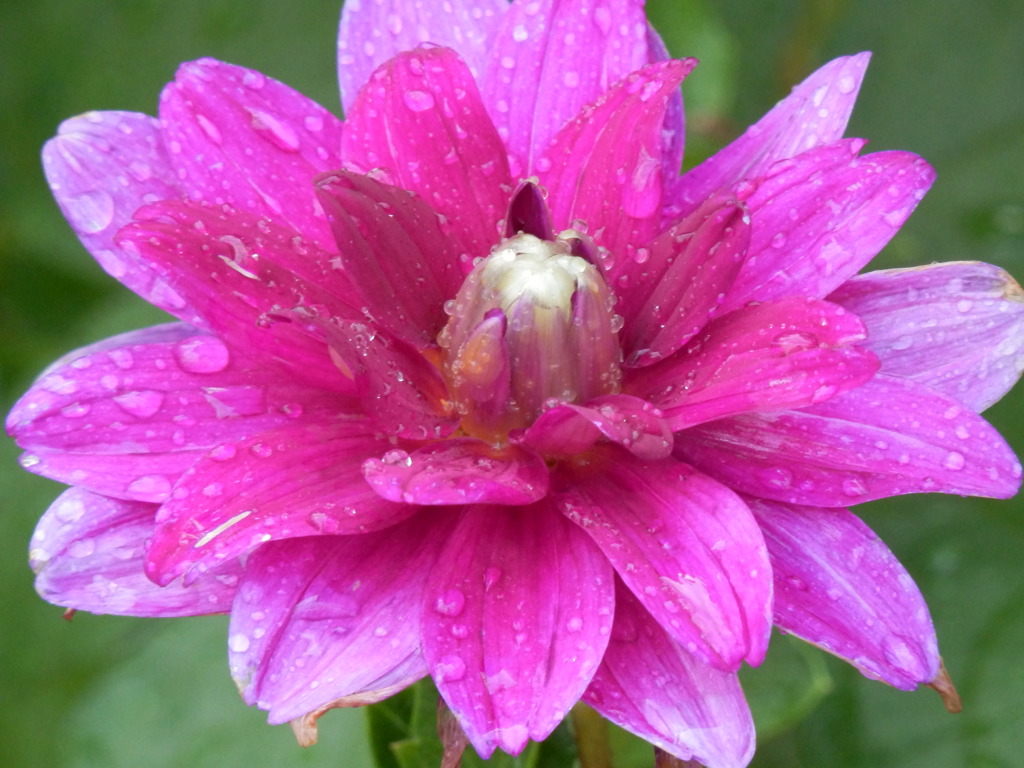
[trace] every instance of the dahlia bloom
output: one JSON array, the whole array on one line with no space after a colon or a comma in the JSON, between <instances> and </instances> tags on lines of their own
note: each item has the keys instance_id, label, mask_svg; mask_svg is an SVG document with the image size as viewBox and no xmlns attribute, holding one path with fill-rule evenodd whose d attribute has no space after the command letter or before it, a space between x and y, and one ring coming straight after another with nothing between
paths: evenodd
<instances>
[{"instance_id":1,"label":"dahlia bloom","mask_svg":"<svg viewBox=\"0 0 1024 768\"><path fill-rule=\"evenodd\" d=\"M1001 270L974 261L856 275L896 232L933 182L933 169L910 152L861 154L865 141L842 138L869 56L847 56L824 65L733 143L680 177L684 122L679 87L696 62L670 59L637 0L454 0L431 10L412 0L348 1L341 19L338 68L346 120L256 71L208 59L184 64L161 98L158 118L127 112L91 113L66 121L44 150L45 173L70 224L105 270L178 321L104 340L55 362L16 405L6 422L29 470L71 484L39 521L30 552L40 594L55 604L100 613L175 616L230 612L229 665L244 699L309 740L327 708L377 702L429 674L471 743L483 757L545 738L578 700L672 755L726 768L750 761L755 732L735 671L763 659L773 624L848 661L868 676L905 690L931 683L952 697L927 609L909 574L847 506L900 493L933 492L1009 497L1020 487L1021 464L979 412L1003 396L1021 374L1024 310L1020 288Z\"/></svg>"}]
</instances>

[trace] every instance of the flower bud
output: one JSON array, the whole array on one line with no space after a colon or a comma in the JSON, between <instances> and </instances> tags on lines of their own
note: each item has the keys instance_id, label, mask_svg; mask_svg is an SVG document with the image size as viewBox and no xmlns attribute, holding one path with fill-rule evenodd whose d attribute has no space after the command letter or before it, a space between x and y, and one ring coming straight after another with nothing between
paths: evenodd
<instances>
[{"instance_id":1,"label":"flower bud","mask_svg":"<svg viewBox=\"0 0 1024 768\"><path fill-rule=\"evenodd\" d=\"M614 300L596 266L573 252L581 236L571 230L549 241L524 232L506 239L472 270L448 310L451 318L437 339L444 352L444 372L467 434L502 443L511 429L528 426L550 402L580 402L619 391L621 355L617 335L622 320L613 312Z\"/></svg>"}]
</instances>

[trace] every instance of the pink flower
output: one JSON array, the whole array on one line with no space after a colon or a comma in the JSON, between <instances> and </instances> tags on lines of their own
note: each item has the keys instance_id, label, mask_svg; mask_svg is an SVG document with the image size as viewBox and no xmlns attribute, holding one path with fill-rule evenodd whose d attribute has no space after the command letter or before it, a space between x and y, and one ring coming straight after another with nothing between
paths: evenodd
<instances>
[{"instance_id":1,"label":"pink flower","mask_svg":"<svg viewBox=\"0 0 1024 768\"><path fill-rule=\"evenodd\" d=\"M715 766L744 766L753 754L754 730L735 670L762 661L773 622L897 688L946 684L927 607L905 569L846 505L914 491L1010 497L1020 486L1021 464L979 413L1015 383L1024 338L1021 288L999 269L973 261L855 275L887 243L931 185L933 169L905 151L861 155L863 140L841 138L869 57L865 53L827 63L731 145L679 178L684 118L677 88L696 62L669 59L637 0L539 2L455 0L429 12L409 0L349 1L342 16L338 61L346 121L260 73L208 59L183 65L161 97L159 119L116 111L71 118L43 151L47 175L67 218L104 269L179 321L106 340L57 361L18 403L7 420L29 470L71 484L40 520L30 553L40 593L55 604L102 613L172 616L231 611L230 667L245 700L314 738L315 719L329 707L379 701L429 673L481 756L546 737L578 699L673 755Z\"/></svg>"}]
</instances>

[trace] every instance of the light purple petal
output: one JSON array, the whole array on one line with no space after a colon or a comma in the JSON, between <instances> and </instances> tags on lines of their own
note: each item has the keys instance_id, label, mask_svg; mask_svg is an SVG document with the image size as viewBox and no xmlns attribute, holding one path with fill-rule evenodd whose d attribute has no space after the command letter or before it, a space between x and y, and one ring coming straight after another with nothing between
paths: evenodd
<instances>
[{"instance_id":1,"label":"light purple petal","mask_svg":"<svg viewBox=\"0 0 1024 768\"><path fill-rule=\"evenodd\" d=\"M599 668L582 699L609 720L684 761L693 759L710 768L744 768L752 757L755 744L754 724L741 687L735 673L723 672L704 664L672 640L629 591L617 580L615 618L610 643Z\"/></svg>"},{"instance_id":2,"label":"light purple petal","mask_svg":"<svg viewBox=\"0 0 1024 768\"><path fill-rule=\"evenodd\" d=\"M428 444L410 453L399 449L389 450L380 458L369 458L361 467L367 482L382 498L409 504L438 505L477 503L509 505L525 505L539 500L547 494L549 472L545 461L533 451L513 445L498 447L474 438L452 438L445 441Z\"/></svg>"},{"instance_id":3,"label":"light purple petal","mask_svg":"<svg viewBox=\"0 0 1024 768\"><path fill-rule=\"evenodd\" d=\"M458 261L459 249L442 232L436 214L421 200L407 191L379 183L369 177L339 171L319 177L316 185L318 197L327 214L338 250L337 264L359 293L368 314L393 334L421 347L432 345L447 319L443 308L445 301L454 297L465 275Z\"/></svg>"},{"instance_id":4,"label":"light purple petal","mask_svg":"<svg viewBox=\"0 0 1024 768\"><path fill-rule=\"evenodd\" d=\"M906 220L934 181L935 172L922 158L907 152L881 152L855 158L860 141L848 140L837 144L825 146L774 165L746 201L751 213L752 233L746 260L718 313L730 311L752 301L765 301L791 295L825 296L851 277L884 247Z\"/></svg>"},{"instance_id":5,"label":"light purple petal","mask_svg":"<svg viewBox=\"0 0 1024 768\"><path fill-rule=\"evenodd\" d=\"M734 488L756 496L796 504L835 507L906 493L936 492L1004 498L1014 495L1020 484L1021 466L1007 444L994 428L955 399L910 380L880 374L865 385L803 410L738 416L700 425L677 435L675 455Z\"/></svg>"},{"instance_id":6,"label":"light purple petal","mask_svg":"<svg viewBox=\"0 0 1024 768\"><path fill-rule=\"evenodd\" d=\"M318 173L340 167L342 122L323 107L285 85L258 72L209 58L181 65L175 79L162 93L159 114L164 138L172 165L177 169L190 198L218 205L226 204L243 211L291 226L309 242L325 248L331 244L330 230L313 194L312 180Z\"/></svg>"},{"instance_id":7,"label":"light purple petal","mask_svg":"<svg viewBox=\"0 0 1024 768\"><path fill-rule=\"evenodd\" d=\"M174 292L146 261L115 243L115 233L129 222L138 208L160 199L181 197L182 190L163 144L158 121L150 116L128 112L92 112L62 122L56 137L47 142L42 153L43 167L57 203L82 242L106 272L151 303L188 321L196 317L183 299Z\"/></svg>"},{"instance_id":8,"label":"light purple petal","mask_svg":"<svg viewBox=\"0 0 1024 768\"><path fill-rule=\"evenodd\" d=\"M715 320L677 354L662 363L639 370L627 384L628 390L644 397L661 409L674 432L700 423L745 412L784 410L822 402L845 390L862 385L878 371L878 362L873 353L852 346L864 340L864 329L858 318L838 305L816 299L796 297L743 308Z\"/></svg>"},{"instance_id":9,"label":"light purple petal","mask_svg":"<svg viewBox=\"0 0 1024 768\"><path fill-rule=\"evenodd\" d=\"M491 123L469 70L452 49L423 47L396 57L377 70L357 97L348 115L343 143L343 155L346 167L360 173L376 172L383 181L414 192L445 218L444 230L454 239L467 266L473 258L486 256L498 239L498 226L513 190L503 143Z\"/></svg>"},{"instance_id":10,"label":"light purple petal","mask_svg":"<svg viewBox=\"0 0 1024 768\"><path fill-rule=\"evenodd\" d=\"M523 508L473 506L467 509L454 532L450 535L427 582L423 629L424 654L439 690L481 756L487 759L497 747L517 755L530 739L545 739L582 695L603 654L610 634L613 609L613 575L609 564L592 542L545 503Z\"/></svg>"},{"instance_id":11,"label":"light purple petal","mask_svg":"<svg viewBox=\"0 0 1024 768\"><path fill-rule=\"evenodd\" d=\"M480 87L494 122L508 147L515 175L526 176L535 169L535 162L561 128L583 108L624 77L650 62L646 22L642 0L559 0L549 3L517 2L512 5L497 32ZM660 151L655 157L655 162L662 160Z\"/></svg>"},{"instance_id":12,"label":"light purple petal","mask_svg":"<svg viewBox=\"0 0 1024 768\"><path fill-rule=\"evenodd\" d=\"M415 508L386 501L372 491L363 480L359 469L367 457L381 454L388 445L365 420L340 420L280 429L214 449L181 478L157 515L157 525L148 548L147 573L162 584L186 572L189 577L243 554L266 541L303 536L363 533L388 527L411 515Z\"/></svg>"},{"instance_id":13,"label":"light purple petal","mask_svg":"<svg viewBox=\"0 0 1024 768\"><path fill-rule=\"evenodd\" d=\"M351 382L333 365L323 338L288 315L296 310L311 317L360 317L347 302L352 297L343 274L331 268L331 255L306 242L292 230L265 219L195 203L164 202L141 210L135 222L121 231L120 242L159 269L178 292L187 298L202 318L202 325L217 334L229 347L254 351L262 362L291 377L328 389L351 392Z\"/></svg>"},{"instance_id":14,"label":"light purple petal","mask_svg":"<svg viewBox=\"0 0 1024 768\"><path fill-rule=\"evenodd\" d=\"M633 396L620 394L598 397L582 406L569 403L562 403L544 412L517 440L546 456L572 456L585 451L603 437L622 446L641 459L659 459L667 457L671 453L673 444L672 434L660 411L647 402Z\"/></svg>"},{"instance_id":15,"label":"light purple petal","mask_svg":"<svg viewBox=\"0 0 1024 768\"><path fill-rule=\"evenodd\" d=\"M700 331L731 288L745 258L750 236L750 216L744 204L728 200L714 200L656 238L647 246L635 251L632 259L619 260L612 270L619 276L613 279L621 298L619 305L624 320L622 343L626 366L648 365L669 356Z\"/></svg>"},{"instance_id":16,"label":"light purple petal","mask_svg":"<svg viewBox=\"0 0 1024 768\"><path fill-rule=\"evenodd\" d=\"M414 347L367 323L352 321L335 320L331 322L319 322L316 327L325 337L332 358L340 370L353 381L357 394L361 397L363 411L373 420L378 429L395 436L417 440L445 437L458 427L459 421L449 397L446 385L438 369Z\"/></svg>"},{"instance_id":17,"label":"light purple petal","mask_svg":"<svg viewBox=\"0 0 1024 768\"><path fill-rule=\"evenodd\" d=\"M908 691L935 679L940 665L936 636L927 607L914 581L887 547L867 526L848 510L790 506L762 500L748 501L764 533L775 577L775 625L851 663L867 676Z\"/></svg>"},{"instance_id":18,"label":"light purple petal","mask_svg":"<svg viewBox=\"0 0 1024 768\"><path fill-rule=\"evenodd\" d=\"M883 372L912 378L958 399L979 413L993 404L1009 391L1024 371L1024 292L1012 277L1000 268L977 262L957 262L906 269L879 271L855 277L829 297L859 315L869 331L865 345L881 358Z\"/></svg>"},{"instance_id":19,"label":"light purple petal","mask_svg":"<svg viewBox=\"0 0 1024 768\"><path fill-rule=\"evenodd\" d=\"M349 111L357 93L376 68L399 53L429 42L453 48L467 64L474 77L480 77L493 44L492 40L503 16L509 9L508 0L453 0L440 4L417 0L411 3L406 0L348 0L343 4L338 41L338 74L344 109Z\"/></svg>"},{"instance_id":20,"label":"light purple petal","mask_svg":"<svg viewBox=\"0 0 1024 768\"><path fill-rule=\"evenodd\" d=\"M536 164L541 185L547 189L555 229L573 226L582 221L596 242L610 251L611 265L601 265L606 272L625 259L634 258L637 245L646 243L661 229L662 197L665 183L662 159L666 138L663 133L666 112L682 81L696 63L694 59L660 62L633 73L608 91L559 131Z\"/></svg>"},{"instance_id":21,"label":"light purple petal","mask_svg":"<svg viewBox=\"0 0 1024 768\"><path fill-rule=\"evenodd\" d=\"M146 577L143 569L145 540L153 531L156 505L115 500L73 487L61 494L39 521L32 538L29 561L36 574L36 589L44 599L54 604L94 613L145 616L185 616L226 612L230 608L242 568L238 562L226 563L214 573L207 574L185 588L179 580L160 588Z\"/></svg>"},{"instance_id":22,"label":"light purple petal","mask_svg":"<svg viewBox=\"0 0 1024 768\"><path fill-rule=\"evenodd\" d=\"M685 174L679 183L678 200L684 214L695 208L707 197L718 190L730 187L742 179L752 179L761 175L773 164L819 146L832 143L843 136L871 54L865 52L831 61L813 73L740 137L713 156Z\"/></svg>"},{"instance_id":23,"label":"light purple petal","mask_svg":"<svg viewBox=\"0 0 1024 768\"><path fill-rule=\"evenodd\" d=\"M745 504L730 489L674 460L643 462L620 452L593 453L591 461L562 466L552 494L560 509L594 539L625 583L665 631L688 650L719 669L734 671L743 659L757 665L764 657L771 625L771 573L761 533Z\"/></svg>"},{"instance_id":24,"label":"light purple petal","mask_svg":"<svg viewBox=\"0 0 1024 768\"><path fill-rule=\"evenodd\" d=\"M251 556L234 604L228 642L231 672L246 702L268 709L271 723L282 723L326 707L368 703L388 696L427 674L420 650L420 619L423 609L423 584L451 526L452 513L432 510L386 531L356 536L336 536L297 539L264 545Z\"/></svg>"}]
</instances>

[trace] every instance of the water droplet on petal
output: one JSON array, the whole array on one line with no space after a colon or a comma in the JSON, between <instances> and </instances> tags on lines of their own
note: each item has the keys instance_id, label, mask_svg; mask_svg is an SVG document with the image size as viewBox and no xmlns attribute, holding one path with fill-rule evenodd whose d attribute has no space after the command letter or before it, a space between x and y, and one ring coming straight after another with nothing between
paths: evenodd
<instances>
[{"instance_id":1,"label":"water droplet on petal","mask_svg":"<svg viewBox=\"0 0 1024 768\"><path fill-rule=\"evenodd\" d=\"M465 678L466 668L465 662L459 657L455 655L448 655L440 660L434 670L434 673L440 681L447 682L456 682Z\"/></svg>"},{"instance_id":2,"label":"water droplet on petal","mask_svg":"<svg viewBox=\"0 0 1024 768\"><path fill-rule=\"evenodd\" d=\"M404 102L409 109L416 112L423 112L433 108L435 105L434 97L428 92L417 90L409 90L404 93L403 98Z\"/></svg>"},{"instance_id":3,"label":"water droplet on petal","mask_svg":"<svg viewBox=\"0 0 1024 768\"><path fill-rule=\"evenodd\" d=\"M95 190L80 195L67 201L66 212L72 227L80 234L87 235L99 233L107 228L112 223L115 212L115 205L112 197L106 192L102 190Z\"/></svg>"},{"instance_id":4,"label":"water droplet on petal","mask_svg":"<svg viewBox=\"0 0 1024 768\"><path fill-rule=\"evenodd\" d=\"M956 471L963 469L965 463L965 459L963 455L955 451L947 454L942 465L948 469Z\"/></svg>"},{"instance_id":5,"label":"water droplet on petal","mask_svg":"<svg viewBox=\"0 0 1024 768\"><path fill-rule=\"evenodd\" d=\"M213 373L225 370L230 360L230 353L224 343L215 337L209 336L194 336L179 343L175 351L176 359L183 370L193 373Z\"/></svg>"},{"instance_id":6,"label":"water droplet on petal","mask_svg":"<svg viewBox=\"0 0 1024 768\"><path fill-rule=\"evenodd\" d=\"M146 501L159 501L166 497L170 490L171 484L167 477L160 475L145 475L138 478L128 486L127 491L134 496Z\"/></svg>"},{"instance_id":7,"label":"water droplet on petal","mask_svg":"<svg viewBox=\"0 0 1024 768\"><path fill-rule=\"evenodd\" d=\"M155 391L145 390L128 392L114 397L113 399L121 409L132 415L143 419L150 418L160 410L164 401L164 394Z\"/></svg>"},{"instance_id":8,"label":"water droplet on petal","mask_svg":"<svg viewBox=\"0 0 1024 768\"><path fill-rule=\"evenodd\" d=\"M460 589L451 589L446 591L441 595L437 599L434 606L436 612L444 616L455 617L461 614L465 606L465 595Z\"/></svg>"},{"instance_id":9,"label":"water droplet on petal","mask_svg":"<svg viewBox=\"0 0 1024 768\"><path fill-rule=\"evenodd\" d=\"M229 647L232 652L237 653L244 653L250 648L250 641L247 635L240 633L233 633L229 639Z\"/></svg>"}]
</instances>

